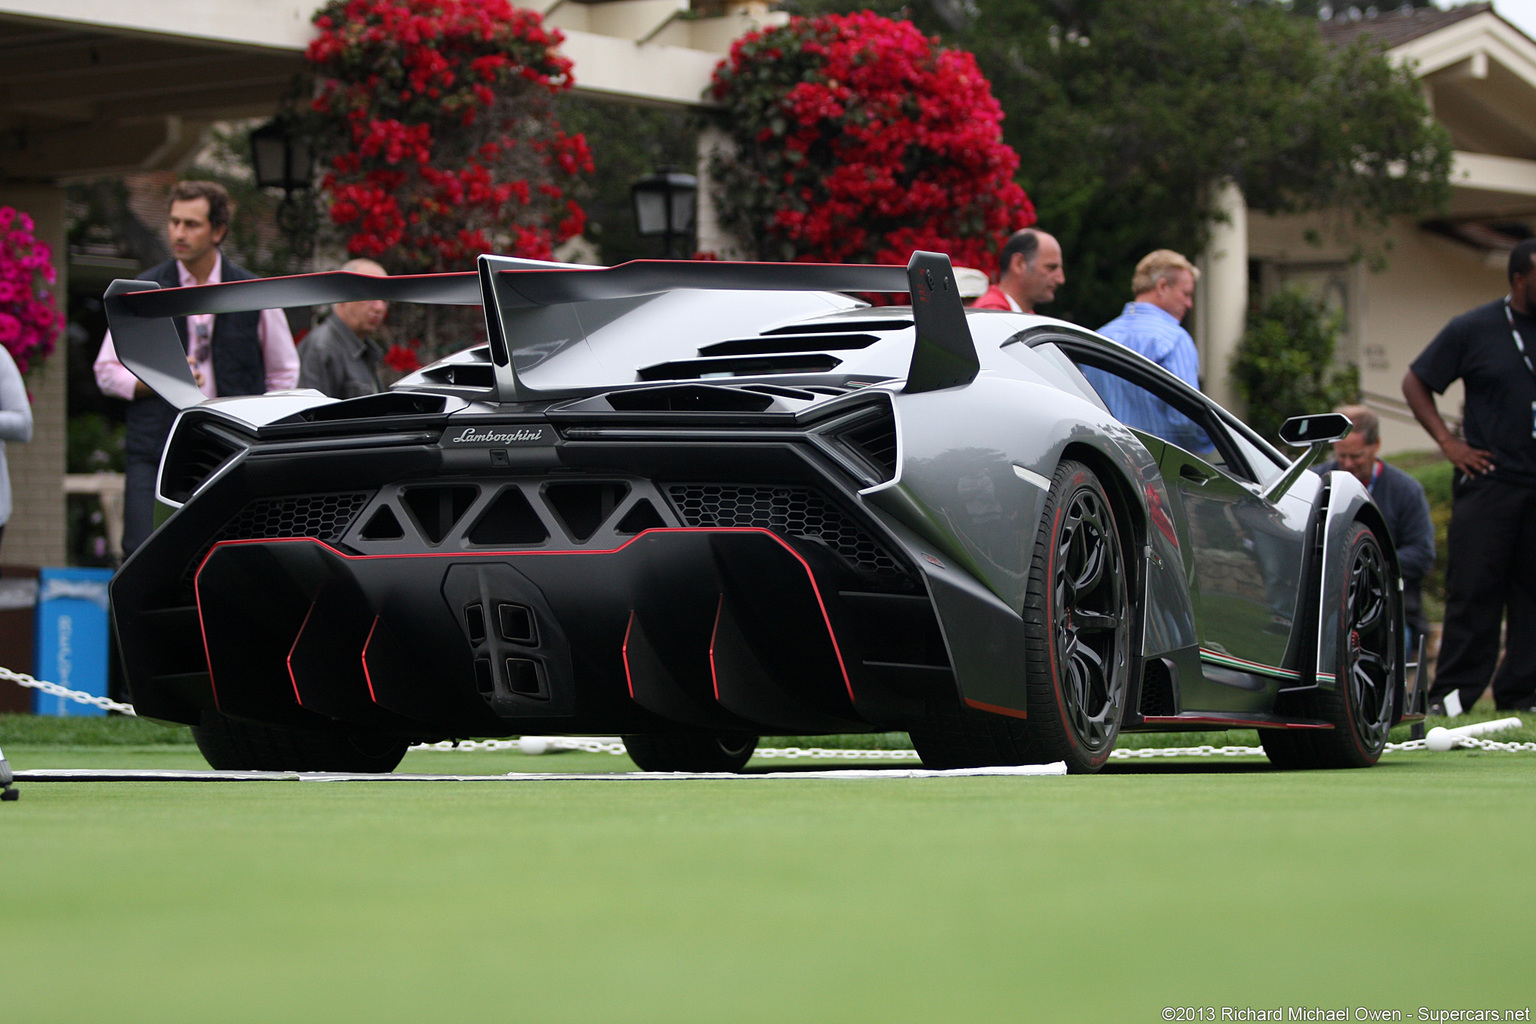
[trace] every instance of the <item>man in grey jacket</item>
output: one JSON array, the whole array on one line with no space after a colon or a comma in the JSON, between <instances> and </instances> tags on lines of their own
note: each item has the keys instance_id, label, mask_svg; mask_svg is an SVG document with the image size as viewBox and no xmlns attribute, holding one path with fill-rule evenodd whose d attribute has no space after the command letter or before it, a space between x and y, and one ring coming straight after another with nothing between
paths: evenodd
<instances>
[{"instance_id":1,"label":"man in grey jacket","mask_svg":"<svg viewBox=\"0 0 1536 1024\"><path fill-rule=\"evenodd\" d=\"M300 368L298 387L316 389L329 396L344 399L379 393L383 388L377 371L382 354L373 339L385 320L388 304L380 299L333 304L331 315L308 334L299 347ZM384 268L372 260L354 259L341 266L341 271L374 276L388 276Z\"/></svg>"}]
</instances>

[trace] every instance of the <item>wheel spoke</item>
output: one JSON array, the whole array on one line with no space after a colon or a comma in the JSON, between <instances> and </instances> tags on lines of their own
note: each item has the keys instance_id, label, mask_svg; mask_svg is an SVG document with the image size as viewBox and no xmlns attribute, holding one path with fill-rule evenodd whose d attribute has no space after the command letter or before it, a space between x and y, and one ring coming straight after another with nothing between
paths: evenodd
<instances>
[{"instance_id":1,"label":"wheel spoke","mask_svg":"<svg viewBox=\"0 0 1536 1024\"><path fill-rule=\"evenodd\" d=\"M1122 624L1122 619L1118 615L1085 610L1078 610L1073 613L1078 632L1084 634L1111 632L1119 628Z\"/></svg>"},{"instance_id":2,"label":"wheel spoke","mask_svg":"<svg viewBox=\"0 0 1536 1024\"><path fill-rule=\"evenodd\" d=\"M1088 648L1080 646L1068 664L1070 683L1068 695L1068 713L1079 735L1092 746L1100 743L1107 733L1107 721L1110 709L1106 691L1107 680L1104 671L1104 666L1097 653Z\"/></svg>"},{"instance_id":3,"label":"wheel spoke","mask_svg":"<svg viewBox=\"0 0 1536 1024\"><path fill-rule=\"evenodd\" d=\"M1346 604L1348 617L1345 648L1347 679L1354 723L1364 739L1373 745L1384 741L1390 725L1392 676L1395 657L1385 561L1375 545L1363 545L1357 550L1350 572Z\"/></svg>"}]
</instances>

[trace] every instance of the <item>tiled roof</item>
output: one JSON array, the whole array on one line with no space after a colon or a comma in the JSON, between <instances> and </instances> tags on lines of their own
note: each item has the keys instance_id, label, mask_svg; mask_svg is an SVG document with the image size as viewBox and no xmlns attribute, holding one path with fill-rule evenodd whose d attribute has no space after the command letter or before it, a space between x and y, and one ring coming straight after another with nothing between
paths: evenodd
<instances>
[{"instance_id":1,"label":"tiled roof","mask_svg":"<svg viewBox=\"0 0 1536 1024\"><path fill-rule=\"evenodd\" d=\"M1398 7L1382 10L1372 18L1360 13L1366 8L1341 3L1334 7L1332 19L1318 21L1324 42L1337 46L1343 46L1363 37L1370 37L1387 49L1392 49L1476 15L1494 10L1492 2L1476 2L1447 9Z\"/></svg>"}]
</instances>

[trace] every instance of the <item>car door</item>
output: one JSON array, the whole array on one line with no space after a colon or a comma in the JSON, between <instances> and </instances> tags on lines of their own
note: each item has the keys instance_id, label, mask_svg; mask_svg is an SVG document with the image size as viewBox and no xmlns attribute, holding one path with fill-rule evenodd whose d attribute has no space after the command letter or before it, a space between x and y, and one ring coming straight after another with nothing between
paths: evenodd
<instances>
[{"instance_id":1,"label":"car door","mask_svg":"<svg viewBox=\"0 0 1536 1024\"><path fill-rule=\"evenodd\" d=\"M1129 424L1158 459L1160 472L1172 498L1172 513L1196 616L1196 628L1206 679L1203 685L1185 685L1181 694L1184 710L1260 710L1266 708L1274 690L1292 677L1297 653L1291 642L1297 618L1309 503L1284 496L1278 504L1265 498L1263 484L1280 470L1252 441L1234 435L1231 426L1192 388L1132 353L1121 354L1106 344L1060 343L1113 414L1118 404L1135 411L1129 415L1143 425ZM1163 437L1142 428L1148 423L1165 424ZM1204 449L1197 453L1177 442L1196 443Z\"/></svg>"}]
</instances>

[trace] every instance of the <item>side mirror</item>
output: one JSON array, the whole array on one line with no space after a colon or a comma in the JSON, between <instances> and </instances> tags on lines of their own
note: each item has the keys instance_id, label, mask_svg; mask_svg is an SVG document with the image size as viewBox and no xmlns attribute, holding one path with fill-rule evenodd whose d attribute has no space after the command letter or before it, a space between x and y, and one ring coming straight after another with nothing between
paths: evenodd
<instances>
[{"instance_id":1,"label":"side mirror","mask_svg":"<svg viewBox=\"0 0 1536 1024\"><path fill-rule=\"evenodd\" d=\"M1353 427L1352 421L1341 413L1292 417L1284 422L1279 431L1280 440L1293 447L1303 447L1316 444L1336 442L1349 434Z\"/></svg>"},{"instance_id":2,"label":"side mirror","mask_svg":"<svg viewBox=\"0 0 1536 1024\"><path fill-rule=\"evenodd\" d=\"M1353 428L1352 420L1342 414L1330 413L1316 415L1293 417L1285 421L1279 432L1280 438L1290 446L1304 448L1283 474L1266 489L1264 497L1274 502L1314 463L1323 451L1323 446L1347 436Z\"/></svg>"}]
</instances>

